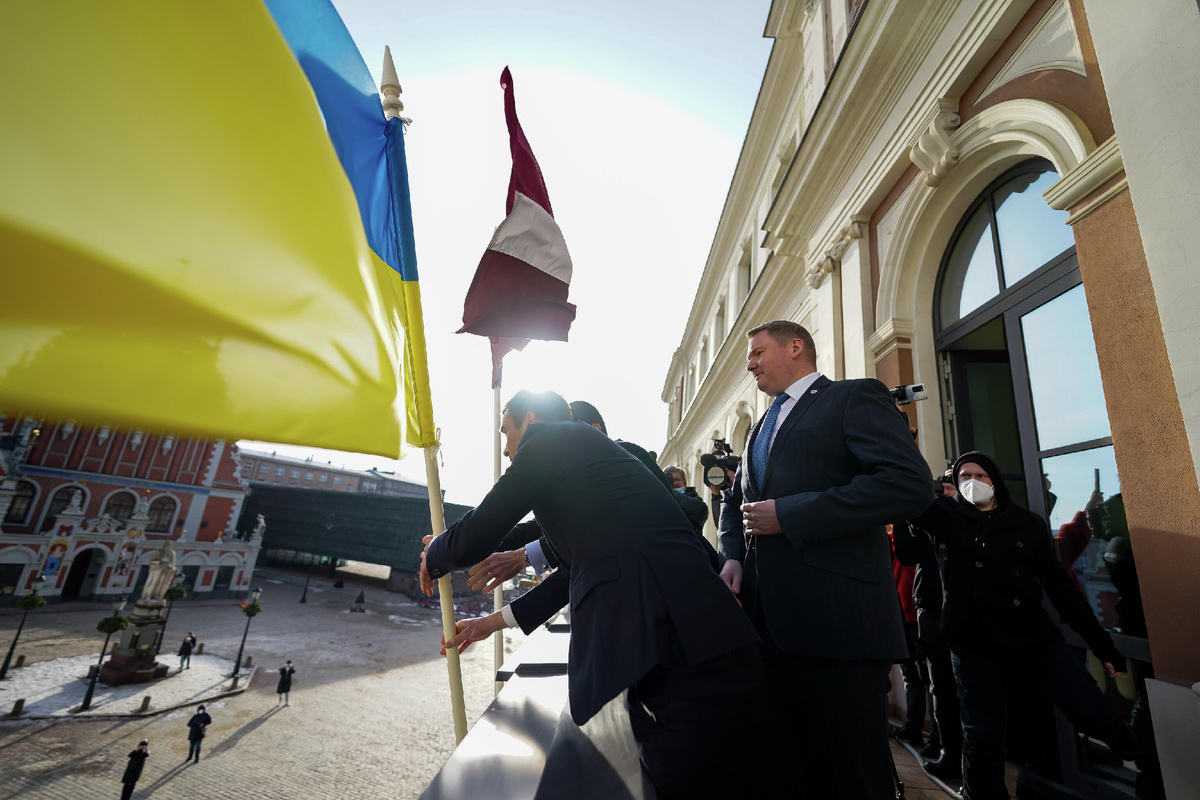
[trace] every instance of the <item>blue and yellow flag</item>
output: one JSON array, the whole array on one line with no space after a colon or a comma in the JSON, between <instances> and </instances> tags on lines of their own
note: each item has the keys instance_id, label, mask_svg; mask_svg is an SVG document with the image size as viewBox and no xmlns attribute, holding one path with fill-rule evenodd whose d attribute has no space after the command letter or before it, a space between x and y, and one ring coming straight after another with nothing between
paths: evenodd
<instances>
[{"instance_id":1,"label":"blue and yellow flag","mask_svg":"<svg viewBox=\"0 0 1200 800\"><path fill-rule=\"evenodd\" d=\"M327 0L290 0L269 10L259 2L78 3L12 3L0 12L0 256L0 408L185 434L277 441L397 456L403 441L425 447L434 439L402 134L399 121L387 121L360 55Z\"/></svg>"}]
</instances>

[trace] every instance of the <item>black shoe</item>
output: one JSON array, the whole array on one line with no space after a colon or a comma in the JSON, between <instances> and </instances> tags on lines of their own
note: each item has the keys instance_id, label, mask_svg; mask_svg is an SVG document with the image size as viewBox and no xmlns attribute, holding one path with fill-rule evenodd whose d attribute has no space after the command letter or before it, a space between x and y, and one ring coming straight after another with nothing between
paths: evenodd
<instances>
[{"instance_id":1,"label":"black shoe","mask_svg":"<svg viewBox=\"0 0 1200 800\"><path fill-rule=\"evenodd\" d=\"M919 755L927 760L934 760L938 759L942 751L941 743L935 739L931 738L925 746L919 750Z\"/></svg>"},{"instance_id":2,"label":"black shoe","mask_svg":"<svg viewBox=\"0 0 1200 800\"><path fill-rule=\"evenodd\" d=\"M924 770L930 775L944 781L956 780L961 779L961 754L943 753L940 759L933 761L927 761L924 765Z\"/></svg>"},{"instance_id":3,"label":"black shoe","mask_svg":"<svg viewBox=\"0 0 1200 800\"><path fill-rule=\"evenodd\" d=\"M915 747L921 747L925 744L922 732L919 728L906 725L896 730L894 735L896 739L912 745Z\"/></svg>"}]
</instances>

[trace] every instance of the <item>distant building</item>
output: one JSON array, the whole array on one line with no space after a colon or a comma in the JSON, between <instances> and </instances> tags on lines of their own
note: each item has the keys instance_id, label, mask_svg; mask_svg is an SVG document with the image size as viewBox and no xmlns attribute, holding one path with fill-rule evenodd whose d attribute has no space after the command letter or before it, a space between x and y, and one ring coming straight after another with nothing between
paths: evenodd
<instances>
[{"instance_id":1,"label":"distant building","mask_svg":"<svg viewBox=\"0 0 1200 800\"><path fill-rule=\"evenodd\" d=\"M240 476L251 484L265 484L296 488L405 497L427 497L426 484L394 477L391 473L374 470L355 470L337 466L330 462L314 461L311 457L303 459L248 449L240 449Z\"/></svg>"},{"instance_id":2,"label":"distant building","mask_svg":"<svg viewBox=\"0 0 1200 800\"><path fill-rule=\"evenodd\" d=\"M53 599L102 599L128 594L135 599L146 577L146 564L165 539L173 540L181 580L192 598L234 597L248 589L261 542L248 536L238 540L235 527L249 487L240 474L236 445L220 440L182 438L175 435L120 430L108 425L89 427L70 420L51 420L31 414L0 415L0 603L29 592L39 573L49 580L41 594Z\"/></svg>"}]
</instances>

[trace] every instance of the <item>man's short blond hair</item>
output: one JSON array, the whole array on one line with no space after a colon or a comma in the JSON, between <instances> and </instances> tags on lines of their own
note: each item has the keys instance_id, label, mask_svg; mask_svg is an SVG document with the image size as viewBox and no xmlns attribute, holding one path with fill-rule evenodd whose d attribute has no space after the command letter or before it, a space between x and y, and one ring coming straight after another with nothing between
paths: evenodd
<instances>
[{"instance_id":1,"label":"man's short blond hair","mask_svg":"<svg viewBox=\"0 0 1200 800\"><path fill-rule=\"evenodd\" d=\"M811 335L804 326L789 320L773 320L750 329L746 334L747 338L751 338L761 332L766 331L777 342L782 345L786 345L790 342L797 339L801 340L808 361L815 367L816 363L816 354L815 345Z\"/></svg>"}]
</instances>

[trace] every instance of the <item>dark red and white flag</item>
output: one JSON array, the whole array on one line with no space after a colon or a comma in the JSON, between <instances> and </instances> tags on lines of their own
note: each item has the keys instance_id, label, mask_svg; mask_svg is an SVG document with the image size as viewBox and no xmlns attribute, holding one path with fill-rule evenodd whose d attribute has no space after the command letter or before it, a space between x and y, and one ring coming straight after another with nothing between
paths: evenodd
<instances>
[{"instance_id":1,"label":"dark red and white flag","mask_svg":"<svg viewBox=\"0 0 1200 800\"><path fill-rule=\"evenodd\" d=\"M520 350L532 339L566 341L577 308L567 300L573 266L562 233L555 221L542 174L517 118L511 73L506 66L500 77L513 162L506 204L506 217L495 233L478 266L464 304L463 326L458 332L487 336L491 339L493 368L492 386L499 385L501 360L509 350Z\"/></svg>"}]
</instances>

